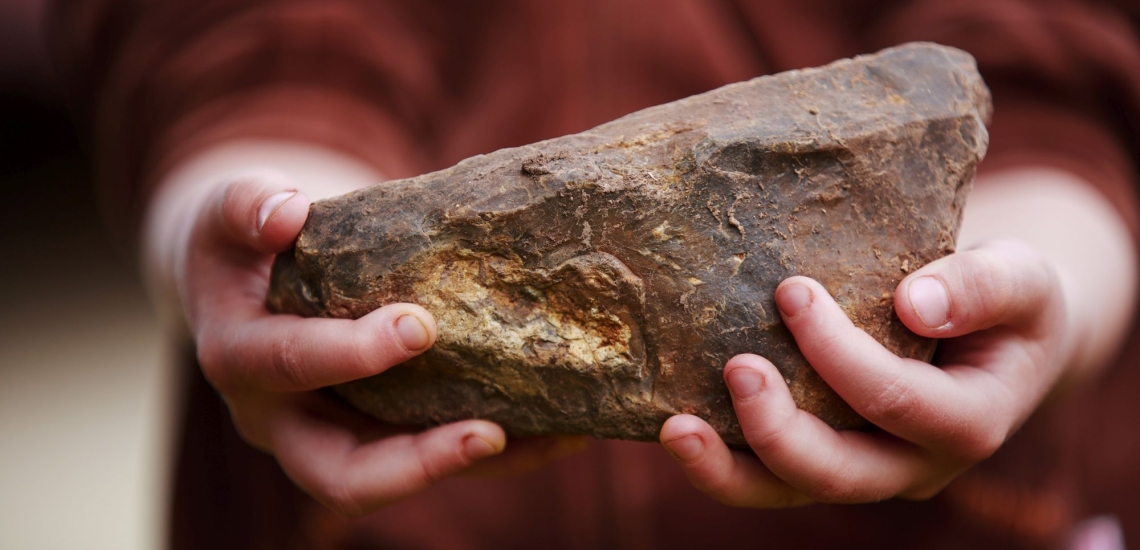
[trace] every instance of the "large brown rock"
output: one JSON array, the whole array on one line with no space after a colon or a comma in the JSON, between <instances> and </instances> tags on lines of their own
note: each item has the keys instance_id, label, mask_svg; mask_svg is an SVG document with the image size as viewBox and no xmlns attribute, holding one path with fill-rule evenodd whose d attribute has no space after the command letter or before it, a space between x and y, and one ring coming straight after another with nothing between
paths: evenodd
<instances>
[{"instance_id":1,"label":"large brown rock","mask_svg":"<svg viewBox=\"0 0 1140 550\"><path fill-rule=\"evenodd\" d=\"M425 425L476 417L498 421L511 435L586 434L598 437L653 440L668 416L688 412L704 418L731 444L744 443L721 375L725 361L737 353L752 352L767 356L786 378L798 405L840 429L864 422L825 385L800 354L774 306L773 291L781 279L798 274L819 279L858 326L899 355L928 360L936 343L910 334L893 315L891 292L905 274L953 250L967 189L986 148L990 97L969 54L932 44L912 44L822 67L759 78L635 113L583 133L470 158L447 170L387 183L314 204L294 251L277 257L268 302L274 311L354 319L390 302L420 303L437 317L440 337L432 351L380 375L336 388L354 406L390 423Z\"/></svg>"}]
</instances>

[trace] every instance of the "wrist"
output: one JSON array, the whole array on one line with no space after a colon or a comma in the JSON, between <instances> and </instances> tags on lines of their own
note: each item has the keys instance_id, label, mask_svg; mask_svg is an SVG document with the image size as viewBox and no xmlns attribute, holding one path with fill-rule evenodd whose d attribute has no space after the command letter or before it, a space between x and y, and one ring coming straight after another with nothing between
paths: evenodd
<instances>
[{"instance_id":1,"label":"wrist","mask_svg":"<svg viewBox=\"0 0 1140 550\"><path fill-rule=\"evenodd\" d=\"M965 209L959 248L968 249L988 240L1007 238L1021 241L1037 250L1056 275L1065 306L1066 326L1058 337L1065 338L1063 368L1056 388L1062 389L1096 376L1113 358L1124 339L1133 314L1137 279L1135 244L1132 235L1119 211L1091 184L1071 174L1054 169L1029 167L989 174L979 178Z\"/></svg>"}]
</instances>

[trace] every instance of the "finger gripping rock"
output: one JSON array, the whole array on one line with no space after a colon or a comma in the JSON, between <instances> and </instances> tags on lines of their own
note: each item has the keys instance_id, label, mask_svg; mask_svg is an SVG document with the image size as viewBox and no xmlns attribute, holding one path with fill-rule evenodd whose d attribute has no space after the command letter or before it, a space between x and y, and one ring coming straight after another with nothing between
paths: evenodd
<instances>
[{"instance_id":1,"label":"finger gripping rock","mask_svg":"<svg viewBox=\"0 0 1140 550\"><path fill-rule=\"evenodd\" d=\"M893 315L892 290L907 273L954 250L963 205L977 165L986 151L990 96L969 54L932 44L911 44L817 68L765 76L632 114L586 132L470 158L447 170L378 185L314 204L293 251L277 256L267 301L273 311L354 319L391 302L417 302L436 316L440 336L432 350L382 374L335 388L352 405L389 423L422 426L469 418L492 419L513 435L578 434L653 441L665 419L688 412L706 419L731 445L744 444L722 376L723 364L736 353L759 353L773 362L786 380L798 405L837 428L858 427L864 422L822 382L797 349L773 302L774 289L786 277L803 274L822 282L857 326L899 355L928 361L935 343L908 332Z\"/></svg>"}]
</instances>

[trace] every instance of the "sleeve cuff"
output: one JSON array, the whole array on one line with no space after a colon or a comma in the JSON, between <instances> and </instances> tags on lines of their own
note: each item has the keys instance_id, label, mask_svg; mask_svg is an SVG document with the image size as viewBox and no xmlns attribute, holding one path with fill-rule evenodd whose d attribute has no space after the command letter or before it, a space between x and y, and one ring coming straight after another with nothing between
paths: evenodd
<instances>
[{"instance_id":1,"label":"sleeve cuff","mask_svg":"<svg viewBox=\"0 0 1140 550\"><path fill-rule=\"evenodd\" d=\"M1115 206L1134 238L1140 237L1140 209L1137 198L1136 166L1126 150L1112 133L1084 115L1050 104L1026 101L996 105L990 131L990 146L987 157L979 167L979 173L993 172L1028 166L1047 166L1066 171L1080 177L1094 186Z\"/></svg>"}]
</instances>

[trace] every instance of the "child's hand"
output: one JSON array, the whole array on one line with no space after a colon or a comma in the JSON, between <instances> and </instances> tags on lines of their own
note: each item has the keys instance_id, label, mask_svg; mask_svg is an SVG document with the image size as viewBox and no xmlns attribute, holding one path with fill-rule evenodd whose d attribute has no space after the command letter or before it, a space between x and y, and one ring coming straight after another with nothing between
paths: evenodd
<instances>
[{"instance_id":1,"label":"child's hand","mask_svg":"<svg viewBox=\"0 0 1140 550\"><path fill-rule=\"evenodd\" d=\"M174 243L172 278L194 337L203 373L225 399L239 433L249 444L274 455L286 473L305 491L334 510L351 515L360 514L412 494L503 451L507 442L502 428L489 422L475 420L455 423L416 433L392 429L312 390L380 373L428 349L437 337L434 319L425 309L409 304L390 304L357 320L311 319L269 313L264 304L273 254L290 249L306 218L310 201L281 175L249 176L209 192ZM581 447L581 439L538 439L511 446L513 452L479 463L485 473L511 473L531 468L548 459Z\"/></svg>"},{"instance_id":2,"label":"child's hand","mask_svg":"<svg viewBox=\"0 0 1140 550\"><path fill-rule=\"evenodd\" d=\"M935 261L907 277L895 290L895 310L904 324L919 335L941 339L937 366L895 356L850 322L825 289L811 279L796 276L783 281L776 291L777 306L807 360L839 395L881 431L837 431L795 406L783 378L769 361L754 355L740 355L729 361L723 373L745 436L755 454L730 450L706 422L688 414L670 418L659 435L696 487L719 501L738 506L783 507L813 502L872 502L894 497L924 499L933 496L968 467L990 456L1028 417L1056 383L1075 346L1058 276L1033 248L1011 241L998 241Z\"/></svg>"}]
</instances>

